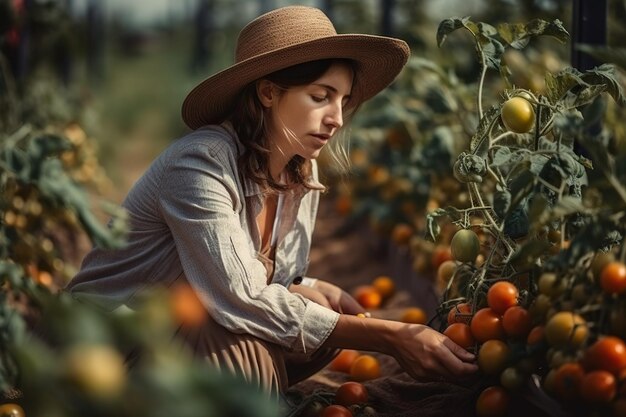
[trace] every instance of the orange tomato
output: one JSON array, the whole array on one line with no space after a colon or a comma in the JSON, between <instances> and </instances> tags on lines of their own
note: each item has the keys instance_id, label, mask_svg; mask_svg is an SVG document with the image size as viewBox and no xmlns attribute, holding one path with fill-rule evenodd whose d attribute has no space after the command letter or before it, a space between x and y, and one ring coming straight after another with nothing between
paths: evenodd
<instances>
[{"instance_id":1,"label":"orange tomato","mask_svg":"<svg viewBox=\"0 0 626 417\"><path fill-rule=\"evenodd\" d=\"M374 379L380 377L381 373L379 360L374 357L367 354L365 354L358 357L352 364L350 370L350 374L354 379L358 381L362 381Z\"/></svg>"},{"instance_id":2,"label":"orange tomato","mask_svg":"<svg viewBox=\"0 0 626 417\"><path fill-rule=\"evenodd\" d=\"M382 301L382 298L379 292L372 286L365 285L359 287L355 290L354 297L364 308L369 309L375 309L379 307Z\"/></svg>"},{"instance_id":3,"label":"orange tomato","mask_svg":"<svg viewBox=\"0 0 626 417\"><path fill-rule=\"evenodd\" d=\"M373 280L372 285L379 293L383 299L390 297L395 291L395 285L393 280L388 276L381 275L383 276L379 276Z\"/></svg>"},{"instance_id":4,"label":"orange tomato","mask_svg":"<svg viewBox=\"0 0 626 417\"><path fill-rule=\"evenodd\" d=\"M471 320L470 325L473 335L478 342L485 342L491 339L505 339L505 334L501 317L495 312L491 308L487 307L480 310L475 313Z\"/></svg>"},{"instance_id":5,"label":"orange tomato","mask_svg":"<svg viewBox=\"0 0 626 417\"><path fill-rule=\"evenodd\" d=\"M528 334L527 339L527 345L532 346L533 346L537 345L543 341L545 337L544 326L540 325L533 327Z\"/></svg>"},{"instance_id":6,"label":"orange tomato","mask_svg":"<svg viewBox=\"0 0 626 417\"><path fill-rule=\"evenodd\" d=\"M443 334L445 335L458 345L466 349L473 347L475 343L475 340L471 332L470 326L464 323L452 323L444 330Z\"/></svg>"},{"instance_id":7,"label":"orange tomato","mask_svg":"<svg viewBox=\"0 0 626 417\"><path fill-rule=\"evenodd\" d=\"M495 375L501 372L506 366L509 359L510 349L507 344L499 340L489 340L482 344L478 353L478 365L480 370L487 375Z\"/></svg>"},{"instance_id":8,"label":"orange tomato","mask_svg":"<svg viewBox=\"0 0 626 417\"><path fill-rule=\"evenodd\" d=\"M553 384L553 388L558 397L564 400L571 400L577 398L580 394L580 389L585 373L580 363L570 362L561 365L555 372Z\"/></svg>"},{"instance_id":9,"label":"orange tomato","mask_svg":"<svg viewBox=\"0 0 626 417\"><path fill-rule=\"evenodd\" d=\"M583 399L589 402L596 403L608 403L612 401L616 395L617 387L615 376L609 372L601 370L587 373L583 378L581 384L581 392Z\"/></svg>"},{"instance_id":10,"label":"orange tomato","mask_svg":"<svg viewBox=\"0 0 626 417\"><path fill-rule=\"evenodd\" d=\"M342 384L337 390L335 396L335 404L344 405L342 406L348 407L354 404L360 404L368 402L368 392L364 385L360 383L352 381L350 381Z\"/></svg>"},{"instance_id":11,"label":"orange tomato","mask_svg":"<svg viewBox=\"0 0 626 417\"><path fill-rule=\"evenodd\" d=\"M482 391L476 402L476 413L478 417L500 417L506 415L510 398L505 389L499 386L491 386Z\"/></svg>"},{"instance_id":12,"label":"orange tomato","mask_svg":"<svg viewBox=\"0 0 626 417\"><path fill-rule=\"evenodd\" d=\"M497 313L502 315L509 308L517 304L518 302L519 291L515 285L506 281L498 281L489 288L487 295L487 300L489 307Z\"/></svg>"},{"instance_id":13,"label":"orange tomato","mask_svg":"<svg viewBox=\"0 0 626 417\"><path fill-rule=\"evenodd\" d=\"M602 270L600 278L600 285L604 291L610 294L622 294L626 289L626 265L621 262L609 262Z\"/></svg>"},{"instance_id":14,"label":"orange tomato","mask_svg":"<svg viewBox=\"0 0 626 417\"><path fill-rule=\"evenodd\" d=\"M24 417L25 413L23 409L20 405L13 403L8 403L0 405L0 417Z\"/></svg>"},{"instance_id":15,"label":"orange tomato","mask_svg":"<svg viewBox=\"0 0 626 417\"><path fill-rule=\"evenodd\" d=\"M503 327L507 335L508 335L514 338L525 338L528 334L530 332L532 323L530 313L524 308L520 306L513 306L506 310L503 316L502 321Z\"/></svg>"},{"instance_id":16,"label":"orange tomato","mask_svg":"<svg viewBox=\"0 0 626 417\"><path fill-rule=\"evenodd\" d=\"M342 216L346 216L351 213L353 209L353 205L352 198L347 195L339 195L335 201L335 208L336 212Z\"/></svg>"},{"instance_id":17,"label":"orange tomato","mask_svg":"<svg viewBox=\"0 0 626 417\"><path fill-rule=\"evenodd\" d=\"M342 349L339 353L331 362L329 366L331 370L341 372L349 373L352 365L355 360L361 355L359 351L355 350L347 349Z\"/></svg>"},{"instance_id":18,"label":"orange tomato","mask_svg":"<svg viewBox=\"0 0 626 417\"><path fill-rule=\"evenodd\" d=\"M452 260L447 260L440 264L439 268L437 270L437 277L439 281L443 284L447 284L449 282L457 268L457 262Z\"/></svg>"},{"instance_id":19,"label":"orange tomato","mask_svg":"<svg viewBox=\"0 0 626 417\"><path fill-rule=\"evenodd\" d=\"M426 312L422 309L417 307L407 307L401 317L401 321L406 323L421 324L426 324L427 318Z\"/></svg>"},{"instance_id":20,"label":"orange tomato","mask_svg":"<svg viewBox=\"0 0 626 417\"><path fill-rule=\"evenodd\" d=\"M448 260L454 260L451 250L450 246L446 245L437 245L433 250L431 259L431 263L433 270L437 271L440 265L444 262Z\"/></svg>"},{"instance_id":21,"label":"orange tomato","mask_svg":"<svg viewBox=\"0 0 626 417\"><path fill-rule=\"evenodd\" d=\"M470 304L466 303L459 303L451 308L448 313L447 320L448 325L456 322L469 323L471 319L471 311L472 309Z\"/></svg>"},{"instance_id":22,"label":"orange tomato","mask_svg":"<svg viewBox=\"0 0 626 417\"><path fill-rule=\"evenodd\" d=\"M396 224L392 230L391 237L392 241L399 246L404 246L408 244L410 240L414 233L414 229L411 225L404 223Z\"/></svg>"},{"instance_id":23,"label":"orange tomato","mask_svg":"<svg viewBox=\"0 0 626 417\"><path fill-rule=\"evenodd\" d=\"M620 338L612 336L606 336L597 341L586 350L584 358L584 365L589 370L605 370L617 376L622 370L626 369L626 344Z\"/></svg>"},{"instance_id":24,"label":"orange tomato","mask_svg":"<svg viewBox=\"0 0 626 417\"><path fill-rule=\"evenodd\" d=\"M205 323L208 319L208 312L200 300L191 286L187 284L181 284L172 288L170 295L170 306L173 316L177 323L181 324L188 327L198 327Z\"/></svg>"}]
</instances>

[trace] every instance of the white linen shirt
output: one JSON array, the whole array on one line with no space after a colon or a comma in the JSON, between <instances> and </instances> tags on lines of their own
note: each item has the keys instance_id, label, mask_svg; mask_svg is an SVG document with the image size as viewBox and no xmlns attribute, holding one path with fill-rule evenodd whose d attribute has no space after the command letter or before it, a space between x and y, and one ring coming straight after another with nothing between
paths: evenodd
<instances>
[{"instance_id":1,"label":"white linen shirt","mask_svg":"<svg viewBox=\"0 0 626 417\"><path fill-rule=\"evenodd\" d=\"M273 281L268 285L265 267L256 257L261 245L256 219L262 205L261 187L249 180L242 181L238 171L237 159L242 147L232 127L226 124L202 127L177 140L161 153L131 189L122 204L129 214L130 231L125 248L112 250L95 247L86 256L79 271L66 288L74 297L92 302L107 310L113 310L123 305L134 309L154 285L170 285L180 277L185 276L214 320L232 332L245 333L282 346L293 352L310 353L320 347L335 327L339 314L287 290L294 278L305 275L320 193L300 187L285 193L282 215L278 232ZM313 178L317 180L317 168L313 160Z\"/></svg>"}]
</instances>

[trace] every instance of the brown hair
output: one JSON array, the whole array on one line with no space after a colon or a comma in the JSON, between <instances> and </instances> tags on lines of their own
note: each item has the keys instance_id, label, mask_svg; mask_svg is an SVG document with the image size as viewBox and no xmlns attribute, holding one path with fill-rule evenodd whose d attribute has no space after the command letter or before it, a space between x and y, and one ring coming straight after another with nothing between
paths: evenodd
<instances>
[{"instance_id":1,"label":"brown hair","mask_svg":"<svg viewBox=\"0 0 626 417\"><path fill-rule=\"evenodd\" d=\"M245 149L239 158L238 163L241 174L260 185L276 191L284 191L291 186L278 183L270 176L269 159L270 151L264 109L257 95L256 82L248 84L241 93L228 119L231 123ZM309 84L319 78L335 63L341 63L350 66L355 78L357 74L356 62L346 59L326 59L303 63L280 70L268 75L262 78L272 82L282 89ZM291 185L299 184L308 189L324 190L327 188L311 181L311 163L297 154L288 163L286 169ZM338 141L334 149L329 149L332 158L344 168L348 168L349 162L346 151ZM348 120L356 112L356 107L343 117Z\"/></svg>"}]
</instances>

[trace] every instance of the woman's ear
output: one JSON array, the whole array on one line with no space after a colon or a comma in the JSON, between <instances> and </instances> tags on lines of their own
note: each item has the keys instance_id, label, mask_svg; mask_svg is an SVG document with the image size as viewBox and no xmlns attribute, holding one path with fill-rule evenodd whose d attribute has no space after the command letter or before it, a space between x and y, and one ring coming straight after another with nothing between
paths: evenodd
<instances>
[{"instance_id":1,"label":"woman's ear","mask_svg":"<svg viewBox=\"0 0 626 417\"><path fill-rule=\"evenodd\" d=\"M271 81L264 79L261 80L256 83L256 89L258 97L262 105L267 108L271 107L275 98L275 92L274 85Z\"/></svg>"}]
</instances>

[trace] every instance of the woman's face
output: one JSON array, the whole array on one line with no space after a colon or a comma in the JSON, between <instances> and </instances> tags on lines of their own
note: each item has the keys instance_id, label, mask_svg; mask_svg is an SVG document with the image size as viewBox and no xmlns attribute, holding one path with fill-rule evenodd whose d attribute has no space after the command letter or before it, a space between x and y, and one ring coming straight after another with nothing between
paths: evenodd
<instances>
[{"instance_id":1,"label":"woman's face","mask_svg":"<svg viewBox=\"0 0 626 417\"><path fill-rule=\"evenodd\" d=\"M343 124L343 110L350 97L353 79L352 69L345 64L335 63L319 78L310 84L291 88L281 91L268 82L267 88L271 90L273 86L272 100L267 100L268 95L261 90L261 100L266 107L270 107L270 115L271 119L269 125L272 155L278 154L285 164L294 156L298 155L306 159L313 159L318 157L321 150Z\"/></svg>"}]
</instances>

